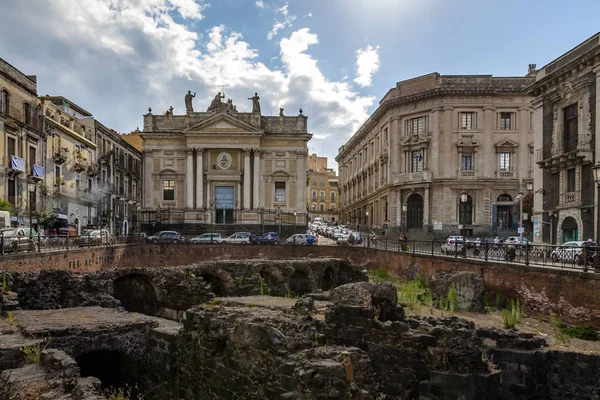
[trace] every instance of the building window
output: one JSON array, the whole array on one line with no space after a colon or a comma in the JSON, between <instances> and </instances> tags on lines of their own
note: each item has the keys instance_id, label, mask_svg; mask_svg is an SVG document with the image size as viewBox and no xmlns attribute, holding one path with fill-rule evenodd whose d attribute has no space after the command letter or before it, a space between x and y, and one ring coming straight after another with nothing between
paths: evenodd
<instances>
[{"instance_id":1,"label":"building window","mask_svg":"<svg viewBox=\"0 0 600 400\"><path fill-rule=\"evenodd\" d=\"M325 191L320 191L320 200L323 201L325 200Z\"/></svg>"},{"instance_id":2,"label":"building window","mask_svg":"<svg viewBox=\"0 0 600 400\"><path fill-rule=\"evenodd\" d=\"M514 130L513 121L513 113L509 112L501 112L500 115L500 121L499 129L502 130Z\"/></svg>"},{"instance_id":3,"label":"building window","mask_svg":"<svg viewBox=\"0 0 600 400\"><path fill-rule=\"evenodd\" d=\"M411 172L419 172L423 170L423 158L422 151L418 150L420 151L413 151L412 153Z\"/></svg>"},{"instance_id":4,"label":"building window","mask_svg":"<svg viewBox=\"0 0 600 400\"><path fill-rule=\"evenodd\" d=\"M320 182L320 186L323 187L325 186L325 179L323 178L321 178Z\"/></svg>"},{"instance_id":5,"label":"building window","mask_svg":"<svg viewBox=\"0 0 600 400\"><path fill-rule=\"evenodd\" d=\"M13 205L15 205L16 195L16 186L15 188L16 183L15 179L9 177L8 182L8 201Z\"/></svg>"},{"instance_id":6,"label":"building window","mask_svg":"<svg viewBox=\"0 0 600 400\"><path fill-rule=\"evenodd\" d=\"M29 148L29 163L30 169L36 162L36 148L31 146Z\"/></svg>"},{"instance_id":7,"label":"building window","mask_svg":"<svg viewBox=\"0 0 600 400\"><path fill-rule=\"evenodd\" d=\"M475 113L476 112L461 112L460 115L460 128L466 130L471 130L476 128Z\"/></svg>"},{"instance_id":8,"label":"building window","mask_svg":"<svg viewBox=\"0 0 600 400\"><path fill-rule=\"evenodd\" d=\"M312 203L312 211L316 211L316 203Z\"/></svg>"},{"instance_id":9,"label":"building window","mask_svg":"<svg viewBox=\"0 0 600 400\"><path fill-rule=\"evenodd\" d=\"M9 112L9 94L7 90L2 90L0 93L1 110L3 114L8 114Z\"/></svg>"},{"instance_id":10,"label":"building window","mask_svg":"<svg viewBox=\"0 0 600 400\"><path fill-rule=\"evenodd\" d=\"M500 167L500 171L510 171L511 169L511 153L505 152L501 152L503 153L499 153Z\"/></svg>"},{"instance_id":11,"label":"building window","mask_svg":"<svg viewBox=\"0 0 600 400\"><path fill-rule=\"evenodd\" d=\"M315 200L317 200L317 192L318 191L314 190L312 192L312 198L313 202Z\"/></svg>"},{"instance_id":12,"label":"building window","mask_svg":"<svg viewBox=\"0 0 600 400\"><path fill-rule=\"evenodd\" d=\"M564 144L563 148L564 152L568 152L573 151L577 149L578 135L578 114L577 103L576 103L564 109L564 137L563 135Z\"/></svg>"},{"instance_id":13,"label":"building window","mask_svg":"<svg viewBox=\"0 0 600 400\"><path fill-rule=\"evenodd\" d=\"M62 181L61 172L61 167L59 166L55 166L55 181L57 185Z\"/></svg>"},{"instance_id":14,"label":"building window","mask_svg":"<svg viewBox=\"0 0 600 400\"><path fill-rule=\"evenodd\" d=\"M408 128L409 134L414 135L423 134L424 130L425 121L425 117L416 117L418 118L413 118L409 120L409 123Z\"/></svg>"},{"instance_id":15,"label":"building window","mask_svg":"<svg viewBox=\"0 0 600 400\"><path fill-rule=\"evenodd\" d=\"M93 180L92 178L88 178L88 188L87 186L88 192L92 193L90 192L92 192L93 184Z\"/></svg>"},{"instance_id":16,"label":"building window","mask_svg":"<svg viewBox=\"0 0 600 400\"><path fill-rule=\"evenodd\" d=\"M316 178L313 178L312 181L312 186L317 186L317 182Z\"/></svg>"},{"instance_id":17,"label":"building window","mask_svg":"<svg viewBox=\"0 0 600 400\"><path fill-rule=\"evenodd\" d=\"M286 183L284 182L275 182L275 202L282 203L286 202Z\"/></svg>"},{"instance_id":18,"label":"building window","mask_svg":"<svg viewBox=\"0 0 600 400\"><path fill-rule=\"evenodd\" d=\"M24 122L26 125L30 125L31 123L31 112L30 105L28 102L24 102L23 107L24 118Z\"/></svg>"},{"instance_id":19,"label":"building window","mask_svg":"<svg viewBox=\"0 0 600 400\"><path fill-rule=\"evenodd\" d=\"M7 151L9 156L15 155L16 157L16 139L11 137L7 137Z\"/></svg>"},{"instance_id":20,"label":"building window","mask_svg":"<svg viewBox=\"0 0 600 400\"><path fill-rule=\"evenodd\" d=\"M163 181L163 200L166 201L174 201L175 199L175 181L173 180L167 180Z\"/></svg>"},{"instance_id":21,"label":"building window","mask_svg":"<svg viewBox=\"0 0 600 400\"><path fill-rule=\"evenodd\" d=\"M335 202L336 194L334 191L331 191L330 194L330 200L331 202Z\"/></svg>"},{"instance_id":22,"label":"building window","mask_svg":"<svg viewBox=\"0 0 600 400\"><path fill-rule=\"evenodd\" d=\"M567 170L567 192L575 192L576 190L576 170L577 169L573 168Z\"/></svg>"},{"instance_id":23,"label":"building window","mask_svg":"<svg viewBox=\"0 0 600 400\"><path fill-rule=\"evenodd\" d=\"M461 169L464 171L469 171L473 170L472 157L472 153L467 153L463 152L462 155L462 160Z\"/></svg>"},{"instance_id":24,"label":"building window","mask_svg":"<svg viewBox=\"0 0 600 400\"><path fill-rule=\"evenodd\" d=\"M321 203L320 204L320 212L324 212L325 210L325 204Z\"/></svg>"},{"instance_id":25,"label":"building window","mask_svg":"<svg viewBox=\"0 0 600 400\"><path fill-rule=\"evenodd\" d=\"M387 143L388 141L388 128L385 128L384 131L384 143Z\"/></svg>"}]
</instances>

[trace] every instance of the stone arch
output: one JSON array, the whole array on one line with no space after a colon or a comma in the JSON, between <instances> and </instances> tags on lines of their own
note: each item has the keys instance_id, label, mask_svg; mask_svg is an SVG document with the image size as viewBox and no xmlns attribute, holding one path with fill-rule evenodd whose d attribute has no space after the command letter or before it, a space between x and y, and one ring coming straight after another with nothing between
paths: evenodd
<instances>
[{"instance_id":1,"label":"stone arch","mask_svg":"<svg viewBox=\"0 0 600 400\"><path fill-rule=\"evenodd\" d=\"M475 222L474 213L474 202L472 197L469 193L467 196L467 201L462 203L459 196L457 203L458 203L458 223L461 224L471 225Z\"/></svg>"},{"instance_id":2,"label":"stone arch","mask_svg":"<svg viewBox=\"0 0 600 400\"><path fill-rule=\"evenodd\" d=\"M320 288L324 291L328 291L332 290L335 286L335 273L332 267L327 267L323 275L322 282L322 288Z\"/></svg>"},{"instance_id":3,"label":"stone arch","mask_svg":"<svg viewBox=\"0 0 600 400\"><path fill-rule=\"evenodd\" d=\"M264 280L263 282L266 288L262 288L266 293L277 296L281 296L285 295L287 291L287 287L285 285L285 278L282 272L278 268L271 265L261 264L261 268L258 272L260 278Z\"/></svg>"},{"instance_id":4,"label":"stone arch","mask_svg":"<svg viewBox=\"0 0 600 400\"><path fill-rule=\"evenodd\" d=\"M563 227L564 221L568 218L572 218L576 222L578 233L578 239L584 238L583 224L579 210L574 209L560 211L557 223L557 232L556 236L557 244L561 244L565 242L564 237L563 231ZM566 226L570 229L570 225ZM572 222L568 222L568 223L572 224Z\"/></svg>"},{"instance_id":5,"label":"stone arch","mask_svg":"<svg viewBox=\"0 0 600 400\"><path fill-rule=\"evenodd\" d=\"M207 287L210 283L210 288L209 290L219 297L226 296L230 293L233 293L235 288L233 279L227 271L215 266L199 266L192 269L192 270L196 276L201 276L204 280Z\"/></svg>"},{"instance_id":6,"label":"stone arch","mask_svg":"<svg viewBox=\"0 0 600 400\"><path fill-rule=\"evenodd\" d=\"M511 202L512 204L513 200L512 198L509 194L503 193L504 194L500 194L497 198L497 202Z\"/></svg>"},{"instance_id":7,"label":"stone arch","mask_svg":"<svg viewBox=\"0 0 600 400\"><path fill-rule=\"evenodd\" d=\"M407 228L423 228L424 203L424 199L420 193L412 193L407 200L407 214L406 218Z\"/></svg>"},{"instance_id":8,"label":"stone arch","mask_svg":"<svg viewBox=\"0 0 600 400\"><path fill-rule=\"evenodd\" d=\"M122 306L128 311L137 312L154 316L158 315L160 307L159 297L156 289L153 283L149 277L140 273L132 273L116 278L113 283L113 289L114 297L120 301Z\"/></svg>"},{"instance_id":9,"label":"stone arch","mask_svg":"<svg viewBox=\"0 0 600 400\"><path fill-rule=\"evenodd\" d=\"M132 398L137 398L139 388L137 386L140 376L143 372L139 362L123 352L115 350L94 350L78 355L75 359L80 369L81 377L95 376L102 382L102 388L124 388L128 386L132 389Z\"/></svg>"},{"instance_id":10,"label":"stone arch","mask_svg":"<svg viewBox=\"0 0 600 400\"><path fill-rule=\"evenodd\" d=\"M290 294L293 296L301 296L309 293L314 290L314 285L312 277L309 271L302 269L296 269L290 278L289 286Z\"/></svg>"}]
</instances>

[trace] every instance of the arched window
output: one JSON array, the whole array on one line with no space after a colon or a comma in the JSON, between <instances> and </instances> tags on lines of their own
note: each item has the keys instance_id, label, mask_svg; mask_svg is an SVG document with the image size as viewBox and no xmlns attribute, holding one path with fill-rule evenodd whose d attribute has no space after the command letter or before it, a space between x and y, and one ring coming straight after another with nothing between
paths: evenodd
<instances>
[{"instance_id":1,"label":"arched window","mask_svg":"<svg viewBox=\"0 0 600 400\"><path fill-rule=\"evenodd\" d=\"M411 229L416 228L423 228L423 217L424 203L423 199L420 195L415 193L410 196L407 201L407 228Z\"/></svg>"},{"instance_id":2,"label":"arched window","mask_svg":"<svg viewBox=\"0 0 600 400\"><path fill-rule=\"evenodd\" d=\"M7 90L3 89L0 93L0 102L1 112L4 114L8 114L9 108L9 98L10 98L9 94Z\"/></svg>"},{"instance_id":3,"label":"arched window","mask_svg":"<svg viewBox=\"0 0 600 400\"><path fill-rule=\"evenodd\" d=\"M506 194L502 194L497 198L497 202L512 202L512 197L510 195Z\"/></svg>"},{"instance_id":4,"label":"arched window","mask_svg":"<svg viewBox=\"0 0 600 400\"><path fill-rule=\"evenodd\" d=\"M26 125L30 125L31 123L31 112L30 105L28 102L24 102L23 105L23 120Z\"/></svg>"},{"instance_id":5,"label":"arched window","mask_svg":"<svg viewBox=\"0 0 600 400\"><path fill-rule=\"evenodd\" d=\"M472 224L473 205L471 196L467 195L467 201L461 203L459 199L459 224Z\"/></svg>"},{"instance_id":6,"label":"arched window","mask_svg":"<svg viewBox=\"0 0 600 400\"><path fill-rule=\"evenodd\" d=\"M326 204L322 203L320 205L320 211L323 212L325 211L325 205Z\"/></svg>"}]
</instances>

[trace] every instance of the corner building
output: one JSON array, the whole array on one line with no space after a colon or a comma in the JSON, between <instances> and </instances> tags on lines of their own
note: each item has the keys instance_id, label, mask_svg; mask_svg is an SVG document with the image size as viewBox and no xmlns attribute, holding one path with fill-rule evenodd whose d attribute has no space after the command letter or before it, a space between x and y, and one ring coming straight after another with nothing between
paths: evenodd
<instances>
[{"instance_id":1,"label":"corner building","mask_svg":"<svg viewBox=\"0 0 600 400\"><path fill-rule=\"evenodd\" d=\"M516 232L518 225L517 216L513 209L518 194L533 177L533 144L532 111L525 88L534 82L535 65L530 65L526 77L494 77L490 75L442 75L434 73L400 82L384 96L377 109L345 145L340 148L337 158L341 190L340 205L343 221L363 229L388 227L393 233L406 229L412 239L424 238L434 233L440 236L457 233L461 224L467 235ZM468 200L461 204L460 196L465 191Z\"/></svg>"},{"instance_id":2,"label":"corner building","mask_svg":"<svg viewBox=\"0 0 600 400\"><path fill-rule=\"evenodd\" d=\"M600 150L600 143L597 139L600 127L600 88L598 84L600 75L600 33L592 37L537 71L535 83L528 89L533 98L535 143L536 155L534 211L534 242L541 243L561 244L567 241L598 239L598 188L594 181L593 167L598 163L597 155Z\"/></svg>"},{"instance_id":3,"label":"corner building","mask_svg":"<svg viewBox=\"0 0 600 400\"><path fill-rule=\"evenodd\" d=\"M253 100L253 112L238 112L232 101L221 102L220 92L205 112L194 112L186 95L186 114L174 115L172 107L160 116L150 110L144 117L143 131L139 133L143 142L143 198L142 223L147 230L176 229L188 233L198 233L208 230L228 232L236 230L279 230L282 225L306 225L306 183L307 143L311 136L307 130L307 117L300 112L297 116L262 116L257 94Z\"/></svg>"}]
</instances>

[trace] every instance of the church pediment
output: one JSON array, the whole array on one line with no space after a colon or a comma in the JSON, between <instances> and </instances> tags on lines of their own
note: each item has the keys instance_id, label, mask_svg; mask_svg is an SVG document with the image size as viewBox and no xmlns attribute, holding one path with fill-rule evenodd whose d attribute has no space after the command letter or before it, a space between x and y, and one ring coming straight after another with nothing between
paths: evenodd
<instances>
[{"instance_id":1,"label":"church pediment","mask_svg":"<svg viewBox=\"0 0 600 400\"><path fill-rule=\"evenodd\" d=\"M430 137L425 135L409 135L401 139L401 143L403 146L426 145L430 142Z\"/></svg>"},{"instance_id":2,"label":"church pediment","mask_svg":"<svg viewBox=\"0 0 600 400\"><path fill-rule=\"evenodd\" d=\"M221 133L236 134L262 134L263 132L255 127L227 113L219 113L184 130L183 134L191 134L196 133L200 134L205 133L217 134Z\"/></svg>"}]
</instances>

